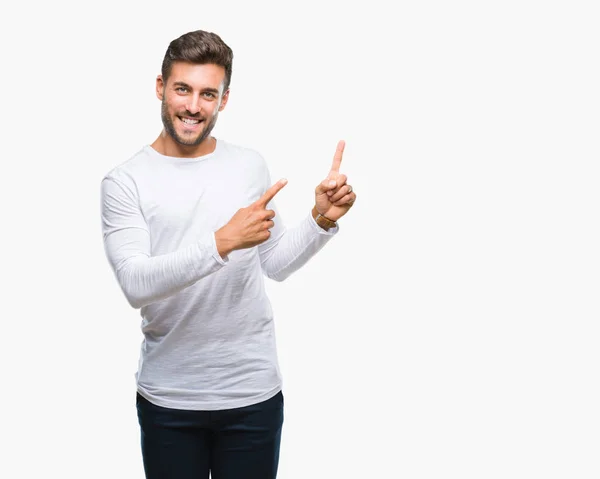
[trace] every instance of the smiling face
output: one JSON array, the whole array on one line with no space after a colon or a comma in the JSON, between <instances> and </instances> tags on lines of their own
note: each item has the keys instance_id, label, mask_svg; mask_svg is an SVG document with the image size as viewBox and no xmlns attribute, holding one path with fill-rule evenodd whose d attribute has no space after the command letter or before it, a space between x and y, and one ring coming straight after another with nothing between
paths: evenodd
<instances>
[{"instance_id":1,"label":"smiling face","mask_svg":"<svg viewBox=\"0 0 600 479\"><path fill-rule=\"evenodd\" d=\"M156 96L162 101L161 113L164 130L162 137L164 149L169 156L198 156L207 153L206 149L210 140L210 134L217 121L218 113L225 108L229 94L228 90L224 92L224 85L225 71L223 67L213 64L195 64L184 62L174 62L165 84L161 75L156 79Z\"/></svg>"}]
</instances>

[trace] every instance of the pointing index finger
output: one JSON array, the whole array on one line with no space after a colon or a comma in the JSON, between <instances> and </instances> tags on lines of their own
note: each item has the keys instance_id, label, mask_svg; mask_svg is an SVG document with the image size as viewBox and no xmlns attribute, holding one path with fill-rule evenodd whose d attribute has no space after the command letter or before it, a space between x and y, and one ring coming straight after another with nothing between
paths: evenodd
<instances>
[{"instance_id":1,"label":"pointing index finger","mask_svg":"<svg viewBox=\"0 0 600 479\"><path fill-rule=\"evenodd\" d=\"M331 169L332 172L339 173L340 168L342 160L343 153L345 145L345 141L344 140L340 140L337 145L336 151L334 155L333 161Z\"/></svg>"},{"instance_id":2,"label":"pointing index finger","mask_svg":"<svg viewBox=\"0 0 600 479\"><path fill-rule=\"evenodd\" d=\"M264 207L272 200L275 196L287 183L287 179L280 179L267 190L256 203Z\"/></svg>"}]
</instances>

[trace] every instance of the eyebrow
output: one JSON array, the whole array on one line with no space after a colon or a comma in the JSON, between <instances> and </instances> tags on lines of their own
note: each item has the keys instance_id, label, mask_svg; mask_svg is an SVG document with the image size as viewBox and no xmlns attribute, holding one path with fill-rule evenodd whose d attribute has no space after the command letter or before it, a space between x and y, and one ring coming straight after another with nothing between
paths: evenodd
<instances>
[{"instance_id":1,"label":"eyebrow","mask_svg":"<svg viewBox=\"0 0 600 479\"><path fill-rule=\"evenodd\" d=\"M175 87L184 87L193 90L193 88L188 84L184 82L180 81L177 81L173 83L174 88ZM213 88L208 87L206 88L201 89L201 91L206 92L210 92L214 93L218 95L220 90Z\"/></svg>"}]
</instances>

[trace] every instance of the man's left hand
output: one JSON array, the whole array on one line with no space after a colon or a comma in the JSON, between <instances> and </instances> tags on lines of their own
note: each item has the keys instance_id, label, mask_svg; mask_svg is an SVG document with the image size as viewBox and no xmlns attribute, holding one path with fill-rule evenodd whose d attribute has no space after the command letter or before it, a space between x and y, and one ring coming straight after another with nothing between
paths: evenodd
<instances>
[{"instance_id":1,"label":"man's left hand","mask_svg":"<svg viewBox=\"0 0 600 479\"><path fill-rule=\"evenodd\" d=\"M356 194L353 190L352 186L347 183L347 177L339 172L345 145L345 141L339 141L335 152L331 169L326 179L321 182L315 189L315 205L318 213L333 221L336 221L347 213L354 203L356 199Z\"/></svg>"}]
</instances>

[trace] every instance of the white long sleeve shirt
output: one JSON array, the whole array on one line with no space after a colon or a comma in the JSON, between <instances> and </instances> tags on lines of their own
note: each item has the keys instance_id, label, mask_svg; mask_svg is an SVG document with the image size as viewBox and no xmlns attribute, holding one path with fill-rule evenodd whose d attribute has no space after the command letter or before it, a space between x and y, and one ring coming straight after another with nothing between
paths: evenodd
<instances>
[{"instance_id":1,"label":"white long sleeve shirt","mask_svg":"<svg viewBox=\"0 0 600 479\"><path fill-rule=\"evenodd\" d=\"M143 337L136 380L139 393L154 404L165 407L193 410L214 410L242 407L269 399L283 388L278 363L272 309L264 288L264 276L281 281L302 266L337 233L337 228L326 231L319 227L310 214L294 228L286 229L279 215L275 216L270 239L256 247L234 251L222 259L216 248L214 233L231 219L237 210L254 202L272 185L266 162L257 152L217 139L215 152L196 158L166 157L147 145L132 157L109 172L101 181L101 215L105 252L124 295L134 308L140 308ZM266 207L277 211L273 201Z\"/></svg>"}]
</instances>

